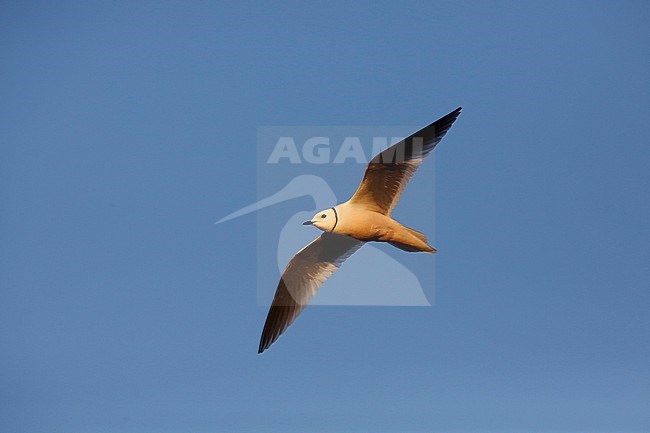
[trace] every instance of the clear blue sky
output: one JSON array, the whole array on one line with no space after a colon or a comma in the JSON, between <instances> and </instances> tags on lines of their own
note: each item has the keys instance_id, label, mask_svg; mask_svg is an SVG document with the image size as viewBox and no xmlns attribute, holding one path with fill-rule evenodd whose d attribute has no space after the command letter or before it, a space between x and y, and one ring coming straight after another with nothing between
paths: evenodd
<instances>
[{"instance_id":1,"label":"clear blue sky","mask_svg":"<svg viewBox=\"0 0 650 433\"><path fill-rule=\"evenodd\" d=\"M13 432L435 432L637 432L650 430L650 35L648 2L447 2L224 4L213 2L4 2L0 7L0 431ZM256 300L254 215L216 226L212 222L256 199L256 128L260 125L423 125L461 104L464 114L435 152L435 276L424 255L413 258L421 284L437 286L434 308L317 307L306 311L278 344L262 356L255 354L266 311ZM410 186L395 215L417 228L432 231L431 215L418 209L434 180L432 166L425 165ZM359 180L359 170L349 170L349 184Z\"/></svg>"}]
</instances>

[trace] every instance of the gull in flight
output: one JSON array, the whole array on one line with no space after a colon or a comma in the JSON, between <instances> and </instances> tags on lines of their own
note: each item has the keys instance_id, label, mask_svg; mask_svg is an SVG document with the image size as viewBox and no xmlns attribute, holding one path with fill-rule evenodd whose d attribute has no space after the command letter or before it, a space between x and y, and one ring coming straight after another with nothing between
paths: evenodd
<instances>
[{"instance_id":1,"label":"gull in flight","mask_svg":"<svg viewBox=\"0 0 650 433\"><path fill-rule=\"evenodd\" d=\"M428 244L424 234L403 225L391 218L391 213L406 185L424 159L442 139L460 114L460 107L376 155L367 166L362 180L354 195L346 202L316 213L311 220L305 221L302 225L311 225L325 232L294 255L287 265L281 277L262 332L258 354L268 349L291 324L315 295L320 286L341 266L343 262L367 242L386 242L404 251L435 253L435 249Z\"/></svg>"}]
</instances>

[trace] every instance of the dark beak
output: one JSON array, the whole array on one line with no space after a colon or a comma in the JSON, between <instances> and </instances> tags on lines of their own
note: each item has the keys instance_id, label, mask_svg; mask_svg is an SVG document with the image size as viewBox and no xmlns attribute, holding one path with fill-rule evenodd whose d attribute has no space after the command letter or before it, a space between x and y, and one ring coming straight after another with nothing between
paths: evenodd
<instances>
[{"instance_id":1,"label":"dark beak","mask_svg":"<svg viewBox=\"0 0 650 433\"><path fill-rule=\"evenodd\" d=\"M313 222L311 221L306 221L301 224L303 225L313 225Z\"/></svg>"}]
</instances>

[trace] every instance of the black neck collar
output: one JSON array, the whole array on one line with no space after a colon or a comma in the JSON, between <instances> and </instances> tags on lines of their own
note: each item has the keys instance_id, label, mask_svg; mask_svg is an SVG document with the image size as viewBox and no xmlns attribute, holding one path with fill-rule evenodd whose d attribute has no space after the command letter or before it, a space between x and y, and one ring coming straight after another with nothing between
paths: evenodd
<instances>
[{"instance_id":1,"label":"black neck collar","mask_svg":"<svg viewBox=\"0 0 650 433\"><path fill-rule=\"evenodd\" d=\"M338 215L336 209L334 207L330 208L334 211L335 217L335 223L331 231L333 233L338 223Z\"/></svg>"}]
</instances>

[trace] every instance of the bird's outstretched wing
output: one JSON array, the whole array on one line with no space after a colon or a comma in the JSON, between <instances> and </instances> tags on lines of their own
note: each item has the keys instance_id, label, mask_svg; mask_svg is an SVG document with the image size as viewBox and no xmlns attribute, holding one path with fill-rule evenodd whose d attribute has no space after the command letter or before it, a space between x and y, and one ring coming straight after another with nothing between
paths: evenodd
<instances>
[{"instance_id":1,"label":"bird's outstretched wing","mask_svg":"<svg viewBox=\"0 0 650 433\"><path fill-rule=\"evenodd\" d=\"M345 260L362 246L363 242L350 237L326 232L299 251L288 263L278 285L277 289L264 326L259 346L258 353L262 353L281 335L307 305L324 281L328 279L341 265Z\"/></svg>"},{"instance_id":2,"label":"bird's outstretched wing","mask_svg":"<svg viewBox=\"0 0 650 433\"><path fill-rule=\"evenodd\" d=\"M376 155L367 166L364 176L358 188L350 200L350 203L361 205L370 210L384 214L389 215L397 202L404 188L426 156L433 150L450 128L461 112L461 106L450 113Z\"/></svg>"}]
</instances>

